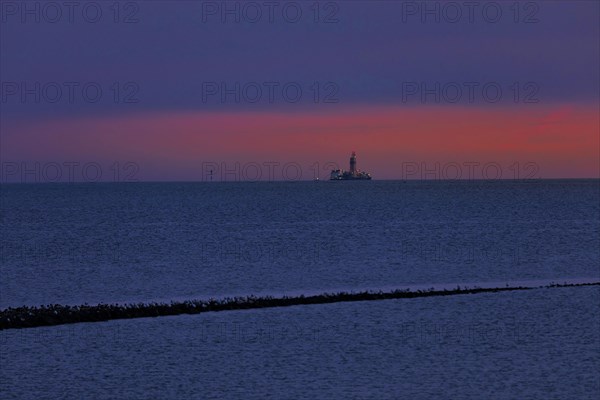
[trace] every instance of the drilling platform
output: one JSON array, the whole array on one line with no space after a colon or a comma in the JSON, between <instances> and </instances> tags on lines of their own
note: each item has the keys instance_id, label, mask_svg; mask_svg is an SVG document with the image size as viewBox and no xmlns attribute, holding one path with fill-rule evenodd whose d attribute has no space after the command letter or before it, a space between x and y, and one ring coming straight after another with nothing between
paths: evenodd
<instances>
[{"instance_id":1,"label":"drilling platform","mask_svg":"<svg viewBox=\"0 0 600 400\"><path fill-rule=\"evenodd\" d=\"M341 169L332 170L330 176L330 180L371 180L372 178L370 174L366 172L358 170L356 158L356 154L353 150L350 160L350 171L341 170Z\"/></svg>"}]
</instances>

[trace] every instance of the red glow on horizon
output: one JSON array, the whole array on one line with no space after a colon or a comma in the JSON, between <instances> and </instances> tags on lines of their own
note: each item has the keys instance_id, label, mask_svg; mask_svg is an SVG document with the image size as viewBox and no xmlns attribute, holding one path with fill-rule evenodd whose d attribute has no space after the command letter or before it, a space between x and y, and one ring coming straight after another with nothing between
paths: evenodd
<instances>
[{"instance_id":1,"label":"red glow on horizon","mask_svg":"<svg viewBox=\"0 0 600 400\"><path fill-rule=\"evenodd\" d=\"M237 113L167 112L121 117L76 119L14 124L3 128L2 158L6 160L53 160L134 161L142 165L144 180L195 180L199 166L204 161L225 161L254 162L276 161L305 163L335 161L345 166L349 148L360 148L359 168L367 170L380 179L398 179L398 169L401 162L496 162L507 166L515 162L536 162L543 178L578 177L599 177L599 133L598 110L592 107L572 106L532 106L532 108L505 109L433 107L404 108L400 107L371 107L323 113L309 112L290 113L242 112Z\"/></svg>"}]
</instances>

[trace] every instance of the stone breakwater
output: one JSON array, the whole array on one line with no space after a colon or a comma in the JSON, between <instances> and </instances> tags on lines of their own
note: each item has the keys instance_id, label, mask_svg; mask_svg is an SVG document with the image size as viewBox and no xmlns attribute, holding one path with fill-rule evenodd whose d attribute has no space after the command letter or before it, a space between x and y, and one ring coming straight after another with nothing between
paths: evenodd
<instances>
[{"instance_id":1,"label":"stone breakwater","mask_svg":"<svg viewBox=\"0 0 600 400\"><path fill-rule=\"evenodd\" d=\"M340 302L416 298L424 297L516 291L565 287L592 286L600 285L600 281L591 283L561 284L552 283L544 286L528 287L524 286L485 288L476 287L472 288L461 288L438 290L433 289L412 291L408 290L347 292L325 293L308 296L301 295L276 297L270 296L262 296L228 297L220 299L198 300L164 303L150 302L152 303L79 305L74 306L54 304L36 307L28 307L8 308L0 311L0 330L27 328L86 322L96 322L120 319L127 319L223 311L320 304Z\"/></svg>"}]
</instances>

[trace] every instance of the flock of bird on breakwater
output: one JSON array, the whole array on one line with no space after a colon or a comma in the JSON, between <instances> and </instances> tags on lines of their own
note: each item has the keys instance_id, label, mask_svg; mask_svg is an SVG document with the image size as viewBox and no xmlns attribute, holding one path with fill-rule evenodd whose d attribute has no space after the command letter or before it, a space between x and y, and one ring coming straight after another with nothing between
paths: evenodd
<instances>
[{"instance_id":1,"label":"flock of bird on breakwater","mask_svg":"<svg viewBox=\"0 0 600 400\"><path fill-rule=\"evenodd\" d=\"M269 296L263 296L227 297L222 299L194 300L165 303L153 302L149 303L80 305L73 306L54 304L36 307L25 306L0 310L0 330L37 327L86 322L95 322L119 319L126 319L163 316L232 310L254 309L300 305L322 304L340 302L395 299L485 293L559 287L587 286L600 285L600 281L591 283L561 284L552 283L546 286L530 287L462 288L438 290L434 289L412 291L408 289L385 292L381 291L343 292L329 293L307 296L302 295L277 297Z\"/></svg>"}]
</instances>

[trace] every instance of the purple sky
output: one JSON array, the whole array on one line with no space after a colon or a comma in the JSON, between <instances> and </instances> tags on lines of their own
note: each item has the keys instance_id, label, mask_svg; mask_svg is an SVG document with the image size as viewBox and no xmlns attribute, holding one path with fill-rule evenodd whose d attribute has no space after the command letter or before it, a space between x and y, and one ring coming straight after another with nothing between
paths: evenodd
<instances>
[{"instance_id":1,"label":"purple sky","mask_svg":"<svg viewBox=\"0 0 600 400\"><path fill-rule=\"evenodd\" d=\"M315 23L314 1L275 2L271 23L267 3L257 2L263 15L255 24L244 19L256 16L256 8L245 2L226 2L228 9L239 7L241 22L235 22L235 14L221 15L223 2L181 1L120 2L117 24L113 2L96 2L102 14L97 23L91 23L97 10L84 1L72 11L61 5L59 21L52 23L57 11L40 2L2 2L0 57L3 159L33 159L34 153L24 151L23 134L29 123L105 118L138 118L145 115L178 115L226 113L229 118L239 112L274 113L342 113L356 108L416 110L427 106L460 107L466 118L481 119L483 110L506 110L505 119L513 119L515 110L522 114L532 107L546 107L546 118L566 108L587 117L580 148L588 147L595 131L593 110L599 106L599 32L600 4L595 1L545 1L517 3L518 15L513 2L453 2L355 1L319 2L319 23ZM259 85L263 96L255 103L244 98L237 104L233 94L221 98L222 86L233 88L237 82L252 96L253 85ZM423 89L433 89L439 83L451 98L456 84L464 91L456 104L443 97L436 102L435 95L423 96ZM302 98L296 103L284 100L282 86L292 83L302 88ZM482 94L482 86L494 84L504 90L501 100L493 103ZM96 104L86 100L81 87L100 87L103 93ZM28 142L52 141L51 132L40 129ZM127 132L130 141L144 141L144 132ZM55 94L53 85L59 85L63 93L56 103L47 99ZM274 82L274 101L269 101L265 82ZM292 23L297 7L303 12L298 22ZM477 85L470 100L466 84ZM23 94L24 88L42 95L38 103L33 93ZM68 85L74 85L72 102L68 97ZM319 101L315 103L315 83L319 84ZM60 154L48 152L46 159L56 159ZM450 131L444 142L455 141ZM345 158L350 148L339 148ZM463 15L453 24L458 9ZM434 13L422 13L425 5ZM512 130L511 138L524 130ZM208 87L219 91L208 94Z\"/></svg>"},{"instance_id":2,"label":"purple sky","mask_svg":"<svg viewBox=\"0 0 600 400\"><path fill-rule=\"evenodd\" d=\"M221 2L151 1L137 3L140 10L122 8L120 18L132 12L138 23L113 23L114 15L107 2L101 2L103 15L98 23L85 23L80 7L75 9L72 24L64 6L62 19L55 24L46 21L53 16L50 9L40 9L40 23L35 23L35 15L25 15L26 23L22 23L21 8L13 15L3 2L1 74L3 82L98 82L107 93L112 83L133 81L139 85L139 104L124 106L107 100L91 106L77 97L74 104L24 104L11 97L2 104L4 118L36 118L51 114L108 113L150 109L189 109L193 110L272 107L269 103L233 105L214 101L202 102L202 82L299 82L303 84L332 81L338 85L340 105L353 103L386 104L402 103L402 82L424 82L432 87L437 82L497 82L506 87L515 82L535 82L540 86L539 98L543 103L598 102L599 78L599 3L594 1L536 1L539 11L520 3L520 23L515 23L512 2L500 2L503 17L496 23L487 22L496 12L488 5L486 17L482 14L487 1L474 8L473 23L469 21L469 8L461 5L461 22L450 23L452 8L444 9L440 2L439 24L432 15L408 15L414 2L374 1L335 2L340 10L325 8L326 2L321 2L321 20L333 11L338 23L314 23L314 11L310 2L298 2L303 13L298 23L285 22L281 11L287 2L279 2L274 9L273 23L269 23L268 8L261 5L263 16L259 22L234 22L235 16L229 15L225 24L221 22L221 15L203 15L215 4L221 8ZM227 2L230 9L239 4L241 18L253 16L252 9L242 9L243 2ZM535 17L538 23L524 23ZM428 2L428 7L435 7L436 2ZM288 7L288 14L293 15L293 7Z\"/></svg>"}]
</instances>

